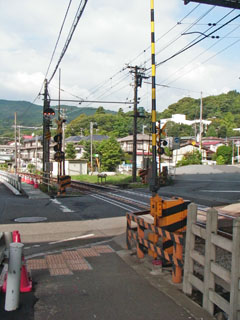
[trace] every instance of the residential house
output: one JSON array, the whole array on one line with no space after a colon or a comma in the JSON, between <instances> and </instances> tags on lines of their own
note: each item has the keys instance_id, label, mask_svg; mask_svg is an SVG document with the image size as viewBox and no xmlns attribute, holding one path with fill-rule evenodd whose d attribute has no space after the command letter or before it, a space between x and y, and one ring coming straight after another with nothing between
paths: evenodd
<instances>
[{"instance_id":1,"label":"residential house","mask_svg":"<svg viewBox=\"0 0 240 320\"><path fill-rule=\"evenodd\" d=\"M182 160L186 153L192 152L196 150L199 150L199 146L198 145L194 145L190 142L188 142L186 143L181 145L181 146L179 149L173 150L172 161L172 165L175 166L176 166L177 162L178 162L181 160ZM202 158L205 159L207 158L207 150L203 147L201 148Z\"/></svg>"},{"instance_id":2,"label":"residential house","mask_svg":"<svg viewBox=\"0 0 240 320\"><path fill-rule=\"evenodd\" d=\"M143 163L145 158L147 158L151 156L151 152L150 152L152 145L152 135L142 134L137 134L136 158L137 168L139 168L143 167ZM132 155L133 151L133 135L129 135L129 136L122 138L117 139L123 151L124 152L129 154Z\"/></svg>"}]
</instances>

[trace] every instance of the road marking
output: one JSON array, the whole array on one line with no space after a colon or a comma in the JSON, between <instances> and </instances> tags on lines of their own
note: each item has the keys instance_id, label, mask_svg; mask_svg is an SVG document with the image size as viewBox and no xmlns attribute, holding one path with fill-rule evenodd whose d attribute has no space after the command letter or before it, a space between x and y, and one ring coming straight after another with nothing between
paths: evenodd
<instances>
[{"instance_id":1,"label":"road marking","mask_svg":"<svg viewBox=\"0 0 240 320\"><path fill-rule=\"evenodd\" d=\"M76 212L72 210L65 206L59 201L56 199L51 199L51 201L55 204L59 205L61 211L65 213L71 213Z\"/></svg>"},{"instance_id":2,"label":"road marking","mask_svg":"<svg viewBox=\"0 0 240 320\"><path fill-rule=\"evenodd\" d=\"M86 234L88 235L77 236L79 237L74 237L66 239L60 240L53 242L48 243L49 245L53 244L62 243L60 242L65 242L73 240L82 239L92 237L95 235L93 234Z\"/></svg>"},{"instance_id":3,"label":"road marking","mask_svg":"<svg viewBox=\"0 0 240 320\"><path fill-rule=\"evenodd\" d=\"M240 193L240 190L198 190L201 192L211 192L226 193Z\"/></svg>"},{"instance_id":4,"label":"road marking","mask_svg":"<svg viewBox=\"0 0 240 320\"><path fill-rule=\"evenodd\" d=\"M121 208L129 212L133 212L140 210L136 208L125 204L123 205L116 201L99 195L90 195L93 197L106 202Z\"/></svg>"},{"instance_id":5,"label":"road marking","mask_svg":"<svg viewBox=\"0 0 240 320\"><path fill-rule=\"evenodd\" d=\"M137 204L148 206L149 205L145 202L137 200L130 198L117 194L117 195L111 192L107 194L109 194L112 195L116 197L116 196L123 199L128 201L132 201L136 203Z\"/></svg>"}]
</instances>

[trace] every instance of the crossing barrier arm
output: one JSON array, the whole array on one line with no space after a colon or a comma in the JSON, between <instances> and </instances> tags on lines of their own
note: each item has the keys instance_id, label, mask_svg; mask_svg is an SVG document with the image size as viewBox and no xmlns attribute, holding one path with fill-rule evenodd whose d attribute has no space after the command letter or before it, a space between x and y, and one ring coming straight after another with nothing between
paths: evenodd
<instances>
[{"instance_id":1,"label":"crossing barrier arm","mask_svg":"<svg viewBox=\"0 0 240 320\"><path fill-rule=\"evenodd\" d=\"M145 247L158 255L160 257L172 263L172 281L175 283L179 283L182 281L183 259L183 243L184 245L183 235L176 232L170 232L160 227L154 225L145 221L143 218L139 217L142 214L146 214L147 210L143 212L131 213L126 213L127 223L127 229L126 236L127 248L130 249L132 248L132 240L135 240L137 244L137 254L139 258L143 258L145 254ZM163 237L173 242L173 254L170 254L161 248L161 247L149 240L145 239L144 232L145 230L149 230L153 232L153 234L158 236ZM137 227L132 227L131 222L137 223Z\"/></svg>"}]
</instances>

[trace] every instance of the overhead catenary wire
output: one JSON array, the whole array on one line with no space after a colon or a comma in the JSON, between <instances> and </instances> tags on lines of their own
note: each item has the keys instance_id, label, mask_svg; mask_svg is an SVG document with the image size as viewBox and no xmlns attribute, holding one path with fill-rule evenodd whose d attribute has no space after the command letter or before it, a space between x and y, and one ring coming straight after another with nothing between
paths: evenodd
<instances>
[{"instance_id":1,"label":"overhead catenary wire","mask_svg":"<svg viewBox=\"0 0 240 320\"><path fill-rule=\"evenodd\" d=\"M89 0L81 0L78 9L71 27L66 41L62 51L60 55L60 57L50 78L48 82L49 83L50 83L55 75L56 72L65 54L72 39L74 32L83 13L85 8L88 1Z\"/></svg>"},{"instance_id":2,"label":"overhead catenary wire","mask_svg":"<svg viewBox=\"0 0 240 320\"><path fill-rule=\"evenodd\" d=\"M156 64L156 67L165 63L174 58L180 54L188 50L208 37L224 27L233 21L240 17L240 14L239 14L224 24L208 34L202 37L198 40L186 47L182 49L176 53L172 55L168 58Z\"/></svg>"},{"instance_id":3,"label":"overhead catenary wire","mask_svg":"<svg viewBox=\"0 0 240 320\"><path fill-rule=\"evenodd\" d=\"M224 36L220 39L216 41L210 46L199 54L189 61L183 66L174 71L173 73L163 80L161 81L164 83L168 85L169 84L173 82L166 83L166 81L181 70L182 70L187 66L191 64L192 62L198 58L203 54L213 47L218 43L224 39L225 39L225 36ZM232 11L230 12L216 22L216 25L218 25L218 23L228 16ZM239 25L228 33L225 35L227 36L229 35L240 27L240 25ZM208 29L203 32L204 33L205 33L210 29ZM196 40L200 37L198 35L198 37L194 39Z\"/></svg>"},{"instance_id":4,"label":"overhead catenary wire","mask_svg":"<svg viewBox=\"0 0 240 320\"><path fill-rule=\"evenodd\" d=\"M97 86L90 89L90 93L89 94L86 98L90 97L91 96L98 91L104 86L105 86L125 70L127 69L127 66L133 64L141 55L147 53L145 52L151 48L151 45L150 45L140 53L134 58L132 59L127 63L126 62L126 67L123 68L114 74L106 80L97 85ZM180 19L178 23L177 23L173 26L156 40L156 43L166 36L168 34L178 26L178 24L185 20L188 17L197 9L201 6L201 4L197 4L194 8L189 11L182 19Z\"/></svg>"},{"instance_id":5,"label":"overhead catenary wire","mask_svg":"<svg viewBox=\"0 0 240 320\"><path fill-rule=\"evenodd\" d=\"M118 80L116 84L107 87L107 83L112 82L113 78L117 77L120 74L125 70L127 69L127 66L124 68L123 68L112 76L107 80L97 86L98 87L93 88L89 95L86 98L86 99L91 96L95 93L99 91L105 87L104 92L98 95L97 98L104 96L105 93L108 93L108 97L110 95L109 91L116 87L119 84L125 80L129 76L123 76L122 79ZM158 41L168 34L170 32L180 23L185 19L201 5L199 4L198 4L177 23L160 37L156 40ZM143 53L144 53L152 46L150 46L142 52L139 56ZM209 10L204 14L201 16L205 16L208 12ZM202 19L200 18L196 20L196 23L200 20ZM135 60L133 58L133 60L126 65L128 65ZM194 24L195 23L191 24L194 25Z\"/></svg>"},{"instance_id":6,"label":"overhead catenary wire","mask_svg":"<svg viewBox=\"0 0 240 320\"><path fill-rule=\"evenodd\" d=\"M72 0L70 0L64 16L64 18L59 32L56 43L54 47L53 53L52 53L48 67L46 72L45 75L44 79L46 79L51 65L57 48L62 32L63 28L65 24L68 13L72 2ZM40 89L38 94L35 98L32 103L34 104L36 100L37 100L40 95L40 93L42 90L44 83L44 81L43 81Z\"/></svg>"}]
</instances>

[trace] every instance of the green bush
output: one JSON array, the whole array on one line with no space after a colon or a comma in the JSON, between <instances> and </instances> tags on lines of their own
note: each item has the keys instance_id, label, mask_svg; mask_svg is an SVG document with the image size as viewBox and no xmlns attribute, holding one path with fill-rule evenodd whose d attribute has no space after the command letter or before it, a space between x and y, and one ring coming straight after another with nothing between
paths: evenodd
<instances>
[{"instance_id":1,"label":"green bush","mask_svg":"<svg viewBox=\"0 0 240 320\"><path fill-rule=\"evenodd\" d=\"M183 166L194 164L202 164L202 158L201 153L197 150L192 151L194 152L190 152L186 153L182 159L182 160L179 161L176 166L178 167Z\"/></svg>"}]
</instances>

